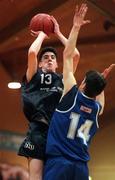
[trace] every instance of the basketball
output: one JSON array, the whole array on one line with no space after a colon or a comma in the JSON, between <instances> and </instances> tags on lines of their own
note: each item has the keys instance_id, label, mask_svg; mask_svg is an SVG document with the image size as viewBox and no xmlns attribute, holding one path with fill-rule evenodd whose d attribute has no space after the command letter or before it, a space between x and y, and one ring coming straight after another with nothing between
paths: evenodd
<instances>
[{"instance_id":1,"label":"basketball","mask_svg":"<svg viewBox=\"0 0 115 180\"><path fill-rule=\"evenodd\" d=\"M36 15L32 17L32 18L30 22L29 29L36 32L38 31L42 31L48 35L54 32L54 24L52 20L50 15L42 13L40 13Z\"/></svg>"}]
</instances>

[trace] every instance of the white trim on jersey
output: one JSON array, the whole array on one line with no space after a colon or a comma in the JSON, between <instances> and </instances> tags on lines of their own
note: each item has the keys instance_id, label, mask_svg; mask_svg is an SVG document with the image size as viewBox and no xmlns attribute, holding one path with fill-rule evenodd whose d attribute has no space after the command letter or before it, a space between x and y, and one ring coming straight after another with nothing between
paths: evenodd
<instances>
[{"instance_id":1,"label":"white trim on jersey","mask_svg":"<svg viewBox=\"0 0 115 180\"><path fill-rule=\"evenodd\" d=\"M99 128L98 117L99 111L100 109L98 103L96 103L98 108L98 110L96 116L96 123L98 128ZM83 93L81 92L83 96L89 99L93 99L92 100L94 99L87 96Z\"/></svg>"},{"instance_id":2,"label":"white trim on jersey","mask_svg":"<svg viewBox=\"0 0 115 180\"><path fill-rule=\"evenodd\" d=\"M81 93L82 95L88 99L94 100L94 99L87 96L82 92Z\"/></svg>"},{"instance_id":3,"label":"white trim on jersey","mask_svg":"<svg viewBox=\"0 0 115 180\"><path fill-rule=\"evenodd\" d=\"M99 127L98 118L99 110L100 110L98 102L97 104L96 102L98 109L96 116L96 122L98 129Z\"/></svg>"},{"instance_id":4,"label":"white trim on jersey","mask_svg":"<svg viewBox=\"0 0 115 180\"><path fill-rule=\"evenodd\" d=\"M64 113L68 112L75 106L78 94L78 90L74 99L73 105L67 110L65 111L61 111L57 109L55 110L58 112Z\"/></svg>"}]
</instances>

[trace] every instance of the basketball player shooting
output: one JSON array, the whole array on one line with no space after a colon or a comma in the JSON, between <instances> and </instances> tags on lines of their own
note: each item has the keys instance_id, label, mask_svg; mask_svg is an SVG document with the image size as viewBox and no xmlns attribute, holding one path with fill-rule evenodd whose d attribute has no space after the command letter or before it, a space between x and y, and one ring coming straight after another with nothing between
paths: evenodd
<instances>
[{"instance_id":1,"label":"basketball player shooting","mask_svg":"<svg viewBox=\"0 0 115 180\"><path fill-rule=\"evenodd\" d=\"M22 86L22 90L23 110L26 117L29 122L28 132L27 132L25 140L21 144L18 154L27 158L28 158L29 172L29 180L42 180L42 175L44 164L46 157L45 150L46 152L46 144L47 134L49 126L50 121L54 111L57 106L62 94L63 89L62 74L56 73L56 70L58 66L56 49L49 47L41 48L43 42L53 31L65 47L67 40L62 34L59 29L59 26L56 20L54 23L54 18L50 17L49 15L39 14L33 18L31 23L30 28L32 32L37 37L31 45L28 51L28 65L26 73L23 79ZM74 57L73 55L74 60L79 57L79 53L74 48ZM39 58L37 59L38 54L39 54Z\"/></svg>"},{"instance_id":2,"label":"basketball player shooting","mask_svg":"<svg viewBox=\"0 0 115 180\"><path fill-rule=\"evenodd\" d=\"M28 158L29 172L29 180L42 180L42 174L45 158L45 150L47 134L48 129L50 120L55 109L61 97L63 89L62 75L55 72L58 66L57 59L57 53L55 49L51 47L45 47L40 51L43 42L47 37L44 31L48 31L49 36L49 23L45 23L52 20L46 17L49 15L45 15L47 20L44 20L44 16L39 16L33 20L36 25L31 25L32 30L37 30L39 31L36 38L29 48L28 53L28 65L26 73L23 79L22 86L22 90L23 110L25 115L29 123L28 131L25 139L22 143L19 150L18 154L27 158ZM43 27L40 32L38 28L42 26ZM37 59L38 52L40 57ZM40 23L38 22L40 17ZM33 29L37 26L37 29ZM46 27L47 25L47 29L43 29L46 28Z\"/></svg>"}]
</instances>

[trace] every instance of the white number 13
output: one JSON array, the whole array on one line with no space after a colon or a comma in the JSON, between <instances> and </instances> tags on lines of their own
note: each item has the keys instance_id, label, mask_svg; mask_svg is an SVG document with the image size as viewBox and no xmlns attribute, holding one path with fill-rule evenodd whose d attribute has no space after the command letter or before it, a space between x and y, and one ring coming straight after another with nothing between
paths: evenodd
<instances>
[{"instance_id":1,"label":"white number 13","mask_svg":"<svg viewBox=\"0 0 115 180\"><path fill-rule=\"evenodd\" d=\"M70 124L67 136L67 138L74 139L76 134L77 138L78 137L82 138L84 142L84 144L88 145L87 144L87 140L88 141L90 137L89 132L93 123L91 120L86 120L84 124L82 124L78 130L77 129L80 117L80 115L76 113L74 113L72 112L70 116L71 121ZM77 136L76 133L76 129L77 130Z\"/></svg>"},{"instance_id":2,"label":"white number 13","mask_svg":"<svg viewBox=\"0 0 115 180\"><path fill-rule=\"evenodd\" d=\"M46 74L41 74L41 84L45 83L46 84L51 84L52 82L52 76L53 75L49 74L44 75Z\"/></svg>"}]
</instances>

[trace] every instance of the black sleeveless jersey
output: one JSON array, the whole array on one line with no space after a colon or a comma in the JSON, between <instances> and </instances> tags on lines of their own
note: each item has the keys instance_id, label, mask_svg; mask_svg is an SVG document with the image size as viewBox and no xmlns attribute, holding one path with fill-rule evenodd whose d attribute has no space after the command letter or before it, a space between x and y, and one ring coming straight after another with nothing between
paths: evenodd
<instances>
[{"instance_id":1,"label":"black sleeveless jersey","mask_svg":"<svg viewBox=\"0 0 115 180\"><path fill-rule=\"evenodd\" d=\"M42 118L43 118L47 119L48 124L51 119L53 113L61 97L63 89L62 75L60 74L54 73L52 72L48 73L44 73L41 69L37 71L37 72L33 77L29 83L27 81L25 76L22 83L22 92L23 110L26 117L30 122L33 121L38 121Z\"/></svg>"}]
</instances>

